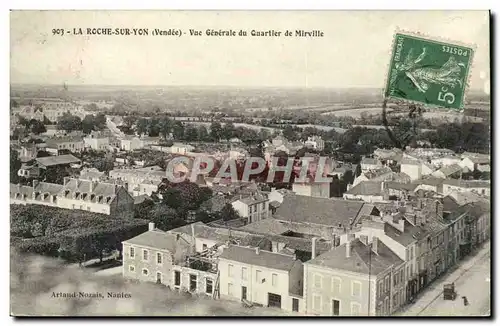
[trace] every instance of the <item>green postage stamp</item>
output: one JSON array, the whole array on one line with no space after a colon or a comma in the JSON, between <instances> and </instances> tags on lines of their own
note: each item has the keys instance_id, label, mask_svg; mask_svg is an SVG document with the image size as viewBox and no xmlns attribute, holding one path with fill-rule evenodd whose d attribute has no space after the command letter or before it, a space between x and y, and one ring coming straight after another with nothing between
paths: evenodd
<instances>
[{"instance_id":1,"label":"green postage stamp","mask_svg":"<svg viewBox=\"0 0 500 326\"><path fill-rule=\"evenodd\" d=\"M422 103L428 105L460 110L464 105L464 97L467 86L474 51L473 47L452 42L438 41L397 31L394 41L385 92L385 97L412 102Z\"/></svg>"}]
</instances>

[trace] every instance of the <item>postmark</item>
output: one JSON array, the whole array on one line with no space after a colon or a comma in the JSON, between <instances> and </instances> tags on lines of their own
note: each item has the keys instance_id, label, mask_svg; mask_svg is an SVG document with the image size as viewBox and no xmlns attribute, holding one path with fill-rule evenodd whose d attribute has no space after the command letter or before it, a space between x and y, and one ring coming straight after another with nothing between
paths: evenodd
<instances>
[{"instance_id":1,"label":"postmark","mask_svg":"<svg viewBox=\"0 0 500 326\"><path fill-rule=\"evenodd\" d=\"M387 81L384 94L386 98L414 103L418 103L431 106L459 110L463 109L475 47L456 42L421 36L413 33L397 31L394 38Z\"/></svg>"}]
</instances>

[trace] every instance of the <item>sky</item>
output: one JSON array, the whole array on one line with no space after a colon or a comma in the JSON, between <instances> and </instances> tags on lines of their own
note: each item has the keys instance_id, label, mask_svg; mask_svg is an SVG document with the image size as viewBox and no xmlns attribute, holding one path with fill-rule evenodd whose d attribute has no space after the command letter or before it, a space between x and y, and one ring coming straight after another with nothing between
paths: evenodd
<instances>
[{"instance_id":1,"label":"sky","mask_svg":"<svg viewBox=\"0 0 500 326\"><path fill-rule=\"evenodd\" d=\"M485 11L254 11L22 11L12 11L10 15L11 83L20 84L123 85L172 85L257 87L262 86L285 87L322 87L335 88L354 87L383 88L385 83L394 34L397 28L476 45L476 50L470 80L470 89L482 89L489 74L489 13ZM253 30L266 31L272 29L281 31L302 29L306 31L317 30L324 32L324 37L310 38L288 37L229 37L189 36L189 29L201 30L214 29ZM148 28L150 36L53 35L52 29L99 28ZM179 29L186 33L180 37L151 35L154 28L166 30Z\"/></svg>"}]
</instances>

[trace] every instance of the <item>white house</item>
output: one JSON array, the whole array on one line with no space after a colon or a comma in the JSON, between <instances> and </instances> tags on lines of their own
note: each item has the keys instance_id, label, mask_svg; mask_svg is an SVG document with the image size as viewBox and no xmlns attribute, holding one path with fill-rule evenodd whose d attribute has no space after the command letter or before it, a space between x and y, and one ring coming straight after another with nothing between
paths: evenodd
<instances>
[{"instance_id":1,"label":"white house","mask_svg":"<svg viewBox=\"0 0 500 326\"><path fill-rule=\"evenodd\" d=\"M296 181L292 184L292 191L298 195L313 197L326 198L330 198L330 183L324 182L316 182L310 178L307 178L304 182L300 182Z\"/></svg>"},{"instance_id":2,"label":"white house","mask_svg":"<svg viewBox=\"0 0 500 326\"><path fill-rule=\"evenodd\" d=\"M139 138L140 137L127 137L120 140L120 149L127 151L132 151L134 150L143 148L142 143Z\"/></svg>"},{"instance_id":3,"label":"white house","mask_svg":"<svg viewBox=\"0 0 500 326\"><path fill-rule=\"evenodd\" d=\"M185 155L190 152L194 150L194 147L188 144L178 143L174 143L170 148L170 152L173 154L178 154Z\"/></svg>"},{"instance_id":4,"label":"white house","mask_svg":"<svg viewBox=\"0 0 500 326\"><path fill-rule=\"evenodd\" d=\"M236 246L228 246L219 257L219 262L218 266L221 278L220 289L220 297L224 299L243 301L259 304L268 307L274 307L289 311L304 312L304 308L302 296L303 286L303 263L294 256L266 251L260 249Z\"/></svg>"},{"instance_id":5,"label":"white house","mask_svg":"<svg viewBox=\"0 0 500 326\"><path fill-rule=\"evenodd\" d=\"M490 158L488 156L485 155L481 156L465 156L459 164L462 168L466 168L470 171L479 170L484 169L483 166L489 166L490 162Z\"/></svg>"},{"instance_id":6,"label":"white house","mask_svg":"<svg viewBox=\"0 0 500 326\"><path fill-rule=\"evenodd\" d=\"M319 136L313 135L315 136L310 136L305 142L305 146L308 147L310 147L316 150L321 151L323 150L325 145L325 141Z\"/></svg>"},{"instance_id":7,"label":"white house","mask_svg":"<svg viewBox=\"0 0 500 326\"><path fill-rule=\"evenodd\" d=\"M87 147L89 147L94 150L99 151L104 151L108 149L110 145L109 140L109 136L99 132L92 132L90 135L84 138L84 142Z\"/></svg>"},{"instance_id":8,"label":"white house","mask_svg":"<svg viewBox=\"0 0 500 326\"><path fill-rule=\"evenodd\" d=\"M434 170L430 164L418 160L406 159L401 160L401 172L406 174L410 177L412 181L420 179L424 176L432 174Z\"/></svg>"},{"instance_id":9,"label":"white house","mask_svg":"<svg viewBox=\"0 0 500 326\"><path fill-rule=\"evenodd\" d=\"M240 216L248 218L248 223L255 222L267 218L269 215L269 199L265 196L261 194L255 194L244 198L236 199L232 204L233 208L238 212Z\"/></svg>"},{"instance_id":10,"label":"white house","mask_svg":"<svg viewBox=\"0 0 500 326\"><path fill-rule=\"evenodd\" d=\"M383 202L388 200L388 191L385 186L385 182L381 181L364 181L349 189L343 194L343 198L349 200L360 200L371 203L376 202Z\"/></svg>"}]
</instances>

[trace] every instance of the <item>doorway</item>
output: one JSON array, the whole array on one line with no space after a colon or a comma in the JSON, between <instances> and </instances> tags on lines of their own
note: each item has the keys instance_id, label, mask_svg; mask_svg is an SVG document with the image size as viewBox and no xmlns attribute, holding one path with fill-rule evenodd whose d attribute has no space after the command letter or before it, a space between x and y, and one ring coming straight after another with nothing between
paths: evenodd
<instances>
[{"instance_id":1,"label":"doorway","mask_svg":"<svg viewBox=\"0 0 500 326\"><path fill-rule=\"evenodd\" d=\"M247 288L246 286L242 286L242 290L241 299L243 300L247 300Z\"/></svg>"},{"instance_id":2,"label":"doorway","mask_svg":"<svg viewBox=\"0 0 500 326\"><path fill-rule=\"evenodd\" d=\"M274 307L281 308L281 295L274 294L272 293L268 293L268 307Z\"/></svg>"}]
</instances>

